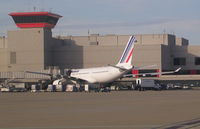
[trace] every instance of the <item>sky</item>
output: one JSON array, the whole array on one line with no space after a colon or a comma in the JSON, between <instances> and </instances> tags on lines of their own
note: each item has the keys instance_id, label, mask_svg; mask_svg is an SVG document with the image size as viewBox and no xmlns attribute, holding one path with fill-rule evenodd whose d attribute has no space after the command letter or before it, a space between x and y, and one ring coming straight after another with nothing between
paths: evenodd
<instances>
[{"instance_id":1,"label":"sky","mask_svg":"<svg viewBox=\"0 0 200 129\"><path fill-rule=\"evenodd\" d=\"M102 35L111 34L119 34L123 35L128 34L164 34L162 33L174 34L178 37L188 38L191 44L196 45L200 45L200 6L200 0L1 0L0 5L0 36L6 36L8 30L12 30L17 29L12 19L8 14L11 12L21 12L34 11L34 7L36 11L49 11L63 16L59 21L56 26L53 30L53 35L88 35L88 29L90 34L98 34Z\"/></svg>"}]
</instances>

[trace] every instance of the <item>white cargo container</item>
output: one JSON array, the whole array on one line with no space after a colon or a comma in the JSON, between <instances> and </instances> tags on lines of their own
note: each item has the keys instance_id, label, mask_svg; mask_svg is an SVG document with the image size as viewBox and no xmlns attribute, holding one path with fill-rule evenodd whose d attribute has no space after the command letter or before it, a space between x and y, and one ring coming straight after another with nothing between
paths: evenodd
<instances>
[{"instance_id":1,"label":"white cargo container","mask_svg":"<svg viewBox=\"0 0 200 129\"><path fill-rule=\"evenodd\" d=\"M34 85L36 84L32 85L31 86L31 92L36 92L40 90L40 86L38 85Z\"/></svg>"},{"instance_id":2,"label":"white cargo container","mask_svg":"<svg viewBox=\"0 0 200 129\"><path fill-rule=\"evenodd\" d=\"M87 84L84 85L84 90L87 92L89 92L89 85Z\"/></svg>"},{"instance_id":3,"label":"white cargo container","mask_svg":"<svg viewBox=\"0 0 200 129\"><path fill-rule=\"evenodd\" d=\"M66 87L66 91L69 92L73 92L78 91L75 89L77 89L75 85L73 84L68 84Z\"/></svg>"},{"instance_id":4,"label":"white cargo container","mask_svg":"<svg viewBox=\"0 0 200 129\"><path fill-rule=\"evenodd\" d=\"M111 91L115 91L116 90L116 86L114 85L113 84L110 88Z\"/></svg>"},{"instance_id":5,"label":"white cargo container","mask_svg":"<svg viewBox=\"0 0 200 129\"><path fill-rule=\"evenodd\" d=\"M62 92L66 90L66 86L59 84L57 85L56 86L56 91L58 91Z\"/></svg>"},{"instance_id":6,"label":"white cargo container","mask_svg":"<svg viewBox=\"0 0 200 129\"><path fill-rule=\"evenodd\" d=\"M2 89L1 87L1 92L10 92L11 91L9 87L3 87Z\"/></svg>"},{"instance_id":7,"label":"white cargo container","mask_svg":"<svg viewBox=\"0 0 200 129\"><path fill-rule=\"evenodd\" d=\"M47 91L51 92L55 92L56 90L56 86L54 85L50 85L52 84L48 85Z\"/></svg>"}]
</instances>

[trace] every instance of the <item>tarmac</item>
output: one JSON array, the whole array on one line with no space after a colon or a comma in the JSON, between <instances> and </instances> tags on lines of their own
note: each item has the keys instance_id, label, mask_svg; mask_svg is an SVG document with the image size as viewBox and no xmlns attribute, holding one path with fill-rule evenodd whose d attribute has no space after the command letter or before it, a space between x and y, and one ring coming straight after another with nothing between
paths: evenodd
<instances>
[{"instance_id":1,"label":"tarmac","mask_svg":"<svg viewBox=\"0 0 200 129\"><path fill-rule=\"evenodd\" d=\"M22 93L0 93L0 129L200 129L200 90L176 90L172 91L146 91L142 92L136 91L116 91L108 93L71 93L61 92L51 93L47 92L41 93L32 93L28 92Z\"/></svg>"}]
</instances>

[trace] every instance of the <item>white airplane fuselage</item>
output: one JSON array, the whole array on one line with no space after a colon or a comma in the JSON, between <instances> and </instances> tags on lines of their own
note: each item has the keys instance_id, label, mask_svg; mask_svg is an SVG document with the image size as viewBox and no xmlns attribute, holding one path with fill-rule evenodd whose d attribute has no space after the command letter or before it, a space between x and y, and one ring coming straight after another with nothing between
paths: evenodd
<instances>
[{"instance_id":1,"label":"white airplane fuselage","mask_svg":"<svg viewBox=\"0 0 200 129\"><path fill-rule=\"evenodd\" d=\"M120 69L110 66L105 66L107 67L97 67L93 68L79 69L72 69L72 72L70 76L75 78L79 78L80 79L85 80L90 83L107 83L112 82L117 79L124 75L124 74L128 72L129 71L120 71Z\"/></svg>"}]
</instances>

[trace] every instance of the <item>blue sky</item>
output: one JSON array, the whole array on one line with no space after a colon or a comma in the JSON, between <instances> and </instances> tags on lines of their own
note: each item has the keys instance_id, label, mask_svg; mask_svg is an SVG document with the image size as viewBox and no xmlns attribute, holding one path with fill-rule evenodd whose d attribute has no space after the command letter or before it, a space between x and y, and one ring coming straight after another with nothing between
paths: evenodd
<instances>
[{"instance_id":1,"label":"blue sky","mask_svg":"<svg viewBox=\"0 0 200 129\"><path fill-rule=\"evenodd\" d=\"M10 30L16 29L16 28L10 16L9 17L7 13L19 11L21 12L32 11L35 6L37 11L50 11L59 14L63 16L60 20L57 25L53 30L54 35L87 35L89 29L91 33L98 33L103 35L108 34L157 34L164 33L174 34L179 37L183 37L189 39L191 44L200 44L200 6L200 0L1 0L0 7L0 35L6 35L7 31Z\"/></svg>"}]
</instances>

